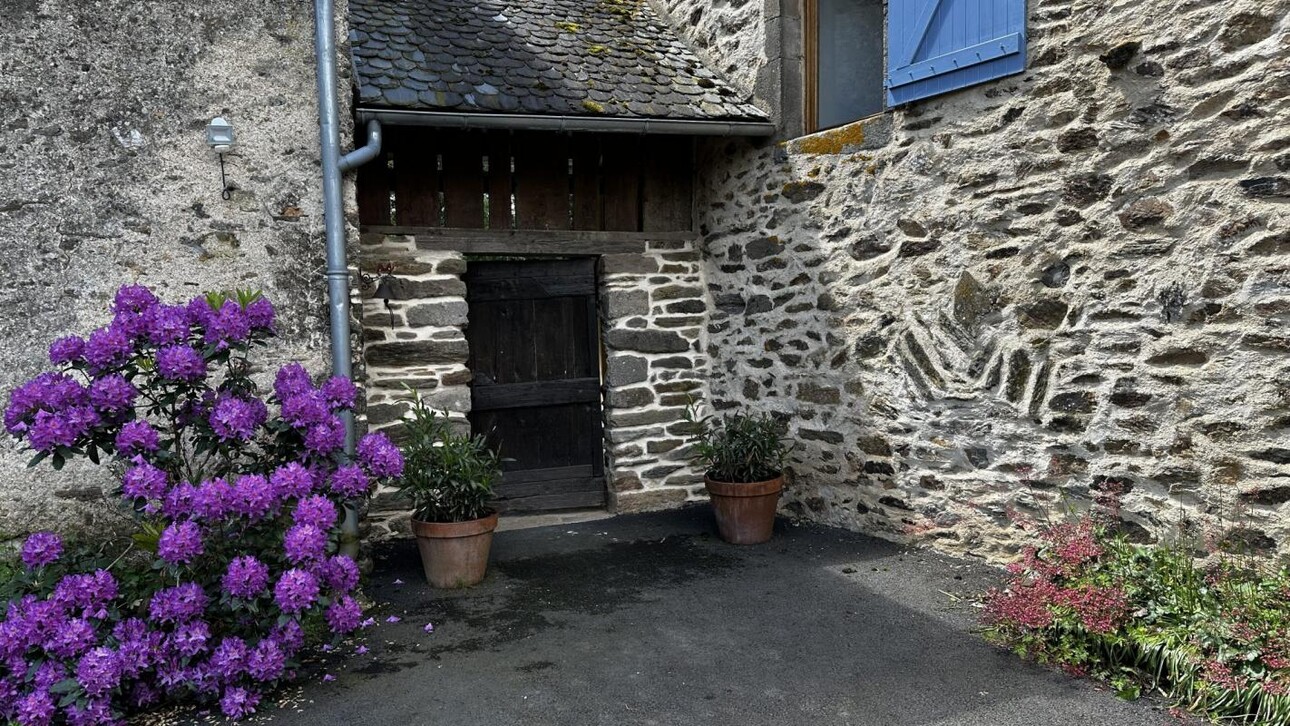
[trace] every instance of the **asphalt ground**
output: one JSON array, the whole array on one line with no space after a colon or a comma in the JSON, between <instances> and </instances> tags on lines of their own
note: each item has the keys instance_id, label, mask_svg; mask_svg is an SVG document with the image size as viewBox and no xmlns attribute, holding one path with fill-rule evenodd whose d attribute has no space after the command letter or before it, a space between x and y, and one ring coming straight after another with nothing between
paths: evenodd
<instances>
[{"instance_id":1,"label":"asphalt ground","mask_svg":"<svg viewBox=\"0 0 1290 726\"><path fill-rule=\"evenodd\" d=\"M683 510L503 532L496 536L490 573L484 583L464 591L435 591L424 584L415 545L409 540L382 545L368 587L378 624L368 630L365 654L348 644L332 654L307 683L279 694L280 707L267 702L256 719L281 724L536 726L727 725L1109 726L1177 723L1154 703L1121 701L1097 684L1028 663L981 640L973 598L1000 577L997 569L905 548L858 534L820 526L778 523L775 539L764 545L741 547L721 543L705 506Z\"/></svg>"}]
</instances>

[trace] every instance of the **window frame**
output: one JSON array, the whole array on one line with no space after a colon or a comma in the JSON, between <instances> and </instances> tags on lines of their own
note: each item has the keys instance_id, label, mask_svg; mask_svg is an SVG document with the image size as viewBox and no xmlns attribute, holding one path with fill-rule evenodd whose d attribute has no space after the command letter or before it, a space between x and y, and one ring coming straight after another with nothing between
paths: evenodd
<instances>
[{"instance_id":1,"label":"window frame","mask_svg":"<svg viewBox=\"0 0 1290 726\"><path fill-rule=\"evenodd\" d=\"M885 83L882 90L882 108L878 111L834 126L820 127L819 119L819 0L800 0L802 39L802 93L803 97L802 112L803 133L807 135L841 127L864 119L891 112L892 107L887 101ZM880 77L886 79L886 68L889 45L886 17L889 7L889 0L883 0L882 51L883 65L879 70Z\"/></svg>"}]
</instances>

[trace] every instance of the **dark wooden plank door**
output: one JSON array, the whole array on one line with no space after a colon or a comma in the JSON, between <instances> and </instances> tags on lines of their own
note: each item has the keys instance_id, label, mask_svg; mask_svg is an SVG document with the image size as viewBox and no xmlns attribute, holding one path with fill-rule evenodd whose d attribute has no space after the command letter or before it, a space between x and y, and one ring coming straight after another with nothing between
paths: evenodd
<instances>
[{"instance_id":1,"label":"dark wooden plank door","mask_svg":"<svg viewBox=\"0 0 1290 726\"><path fill-rule=\"evenodd\" d=\"M605 499L601 420L601 391L596 296L595 261L590 259L538 261L471 261L466 277L468 291L470 367L473 372L471 426L476 433L483 433L504 459L504 478L497 491L502 511L537 511L604 506Z\"/></svg>"}]
</instances>

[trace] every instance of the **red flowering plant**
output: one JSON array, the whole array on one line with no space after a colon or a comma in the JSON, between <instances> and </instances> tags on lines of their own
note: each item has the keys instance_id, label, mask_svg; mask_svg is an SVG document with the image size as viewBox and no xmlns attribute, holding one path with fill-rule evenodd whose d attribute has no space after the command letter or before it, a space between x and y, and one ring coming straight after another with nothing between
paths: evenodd
<instances>
[{"instance_id":1,"label":"red flowering plant","mask_svg":"<svg viewBox=\"0 0 1290 726\"><path fill-rule=\"evenodd\" d=\"M1182 544L1136 545L1113 532L1120 504L1098 501L1093 512L1065 522L1037 527L1038 543L1025 549L1020 559L1009 566L1007 583L984 594L986 636L1024 656L1076 673L1108 679L1122 697L1132 697L1155 691L1192 710L1227 721L1290 726L1290 570L1246 557L1234 558L1217 552L1208 566L1196 561L1194 548Z\"/></svg>"},{"instance_id":2,"label":"red flowering plant","mask_svg":"<svg viewBox=\"0 0 1290 726\"><path fill-rule=\"evenodd\" d=\"M360 574L354 561L336 553L340 513L377 483L401 475L400 451L380 433L363 437L352 462L344 455L345 429L341 416L355 405L356 388L339 376L317 385L302 366L293 363L278 370L270 392L263 394L253 377L252 352L273 338L274 308L259 293L210 294L181 305L166 305L144 286L125 286L115 296L112 323L84 337L61 338L50 347L50 360L58 367L14 389L4 414L5 429L33 452L32 467L48 460L56 469L78 456L120 472L119 498L138 523L128 551L66 552L59 537L46 531L29 536L21 551L24 573L0 585L0 598L7 601L0 623L0 720L24 724L119 724L127 711L167 700L215 701L226 715L237 718L254 712L262 691L293 675L299 655L326 633L336 640L364 625L363 610L353 594Z\"/></svg>"}]
</instances>

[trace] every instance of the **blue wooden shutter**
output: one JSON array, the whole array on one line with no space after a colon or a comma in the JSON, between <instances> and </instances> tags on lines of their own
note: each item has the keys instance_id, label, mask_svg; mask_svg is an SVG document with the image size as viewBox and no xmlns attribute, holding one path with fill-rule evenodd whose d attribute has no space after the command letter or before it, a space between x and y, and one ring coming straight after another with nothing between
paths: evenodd
<instances>
[{"instance_id":1,"label":"blue wooden shutter","mask_svg":"<svg viewBox=\"0 0 1290 726\"><path fill-rule=\"evenodd\" d=\"M888 56L886 85L888 103L893 106L964 88L1023 71L1025 67L1025 34L1026 0L889 0L887 31Z\"/></svg>"}]
</instances>

